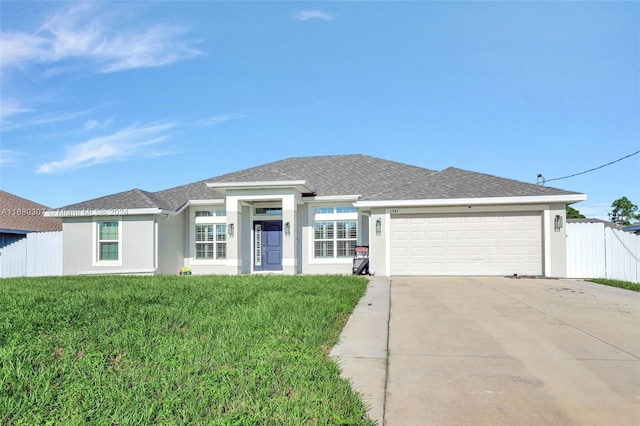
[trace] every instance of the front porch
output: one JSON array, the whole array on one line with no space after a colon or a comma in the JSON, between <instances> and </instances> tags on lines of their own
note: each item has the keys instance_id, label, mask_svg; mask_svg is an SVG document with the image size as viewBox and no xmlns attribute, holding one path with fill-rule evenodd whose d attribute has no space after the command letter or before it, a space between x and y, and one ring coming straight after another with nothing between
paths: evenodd
<instances>
[{"instance_id":1,"label":"front porch","mask_svg":"<svg viewBox=\"0 0 640 426\"><path fill-rule=\"evenodd\" d=\"M334 273L339 274L351 274L353 250L356 245L363 244L368 233L368 216L359 214L353 205L359 196L340 197L338 201L315 196L313 189L303 181L285 182L263 182L209 183L208 186L225 195L225 199L193 201L188 210L190 235L187 242L185 264L190 267L198 274L222 274L233 275L244 274L277 273L292 275L305 273L318 274ZM210 253L197 248L199 244L208 244ZM200 232L202 227L208 227L205 233Z\"/></svg>"}]
</instances>

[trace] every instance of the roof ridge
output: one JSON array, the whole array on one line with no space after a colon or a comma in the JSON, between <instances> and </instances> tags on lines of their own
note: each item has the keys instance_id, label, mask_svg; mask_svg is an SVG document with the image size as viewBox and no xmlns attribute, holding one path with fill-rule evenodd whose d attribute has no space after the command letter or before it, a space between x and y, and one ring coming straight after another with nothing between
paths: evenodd
<instances>
[{"instance_id":1,"label":"roof ridge","mask_svg":"<svg viewBox=\"0 0 640 426\"><path fill-rule=\"evenodd\" d=\"M157 196L153 193L148 191L137 188L132 189L128 192L136 192L140 193L140 195L144 197L158 208L161 208L160 204L162 204L157 201L166 201L161 197Z\"/></svg>"},{"instance_id":2,"label":"roof ridge","mask_svg":"<svg viewBox=\"0 0 640 426\"><path fill-rule=\"evenodd\" d=\"M285 173L281 171L276 169L272 169L272 171L281 175L289 179L295 180L295 177L291 175Z\"/></svg>"}]
</instances>

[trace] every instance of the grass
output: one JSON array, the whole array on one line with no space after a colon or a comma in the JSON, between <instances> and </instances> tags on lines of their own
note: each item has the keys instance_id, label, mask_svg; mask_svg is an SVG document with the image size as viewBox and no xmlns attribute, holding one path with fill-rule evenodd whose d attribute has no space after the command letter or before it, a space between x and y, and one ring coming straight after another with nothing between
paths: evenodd
<instances>
[{"instance_id":1,"label":"grass","mask_svg":"<svg viewBox=\"0 0 640 426\"><path fill-rule=\"evenodd\" d=\"M606 285L616 287L622 288L638 292L640 292L640 283L636 283L627 281L614 280L606 279L588 279L587 281Z\"/></svg>"},{"instance_id":2,"label":"grass","mask_svg":"<svg viewBox=\"0 0 640 426\"><path fill-rule=\"evenodd\" d=\"M0 280L0 425L63 424L133 425L164 424L263 425L305 424L318 425L369 425L363 403L346 380L339 378L339 368L329 359L328 354L346 320L366 288L366 280L358 277L340 276L139 277L99 277L20 278Z\"/></svg>"}]
</instances>

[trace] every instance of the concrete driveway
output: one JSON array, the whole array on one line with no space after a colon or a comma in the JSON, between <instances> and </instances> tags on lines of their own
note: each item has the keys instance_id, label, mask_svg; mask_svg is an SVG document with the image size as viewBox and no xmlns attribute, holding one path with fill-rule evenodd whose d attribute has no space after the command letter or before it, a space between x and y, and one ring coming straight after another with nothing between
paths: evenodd
<instances>
[{"instance_id":1,"label":"concrete driveway","mask_svg":"<svg viewBox=\"0 0 640 426\"><path fill-rule=\"evenodd\" d=\"M484 425L640 425L640 293L572 280L519 279L484 277L395 277L390 280L372 279L367 293L354 312L332 354L342 366L343 376L348 377L370 406L369 415L381 425Z\"/></svg>"}]
</instances>

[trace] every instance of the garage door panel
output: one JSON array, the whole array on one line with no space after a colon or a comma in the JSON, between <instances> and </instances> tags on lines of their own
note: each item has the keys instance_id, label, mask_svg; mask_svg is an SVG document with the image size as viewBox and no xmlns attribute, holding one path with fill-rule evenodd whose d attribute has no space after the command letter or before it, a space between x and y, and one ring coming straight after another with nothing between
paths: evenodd
<instances>
[{"instance_id":1,"label":"garage door panel","mask_svg":"<svg viewBox=\"0 0 640 426\"><path fill-rule=\"evenodd\" d=\"M437 247L432 249L434 252L438 251L443 255L448 254L446 255L453 256L459 256L463 254L464 254L464 248L460 246L452 246L454 247L449 247L445 250L444 248L440 250L439 251Z\"/></svg>"},{"instance_id":2,"label":"garage door panel","mask_svg":"<svg viewBox=\"0 0 640 426\"><path fill-rule=\"evenodd\" d=\"M410 251L411 256L422 257L426 255L426 248L422 247L412 247L413 248Z\"/></svg>"},{"instance_id":3,"label":"garage door panel","mask_svg":"<svg viewBox=\"0 0 640 426\"><path fill-rule=\"evenodd\" d=\"M392 216L391 225L391 273L395 275L483 275L540 274L542 269L542 245L541 216L539 212L532 213L455 215L433 216Z\"/></svg>"},{"instance_id":4,"label":"garage door panel","mask_svg":"<svg viewBox=\"0 0 640 426\"><path fill-rule=\"evenodd\" d=\"M469 256L477 256L482 254L483 252L482 247L476 246L467 246L464 251L464 255L465 254Z\"/></svg>"}]
</instances>

